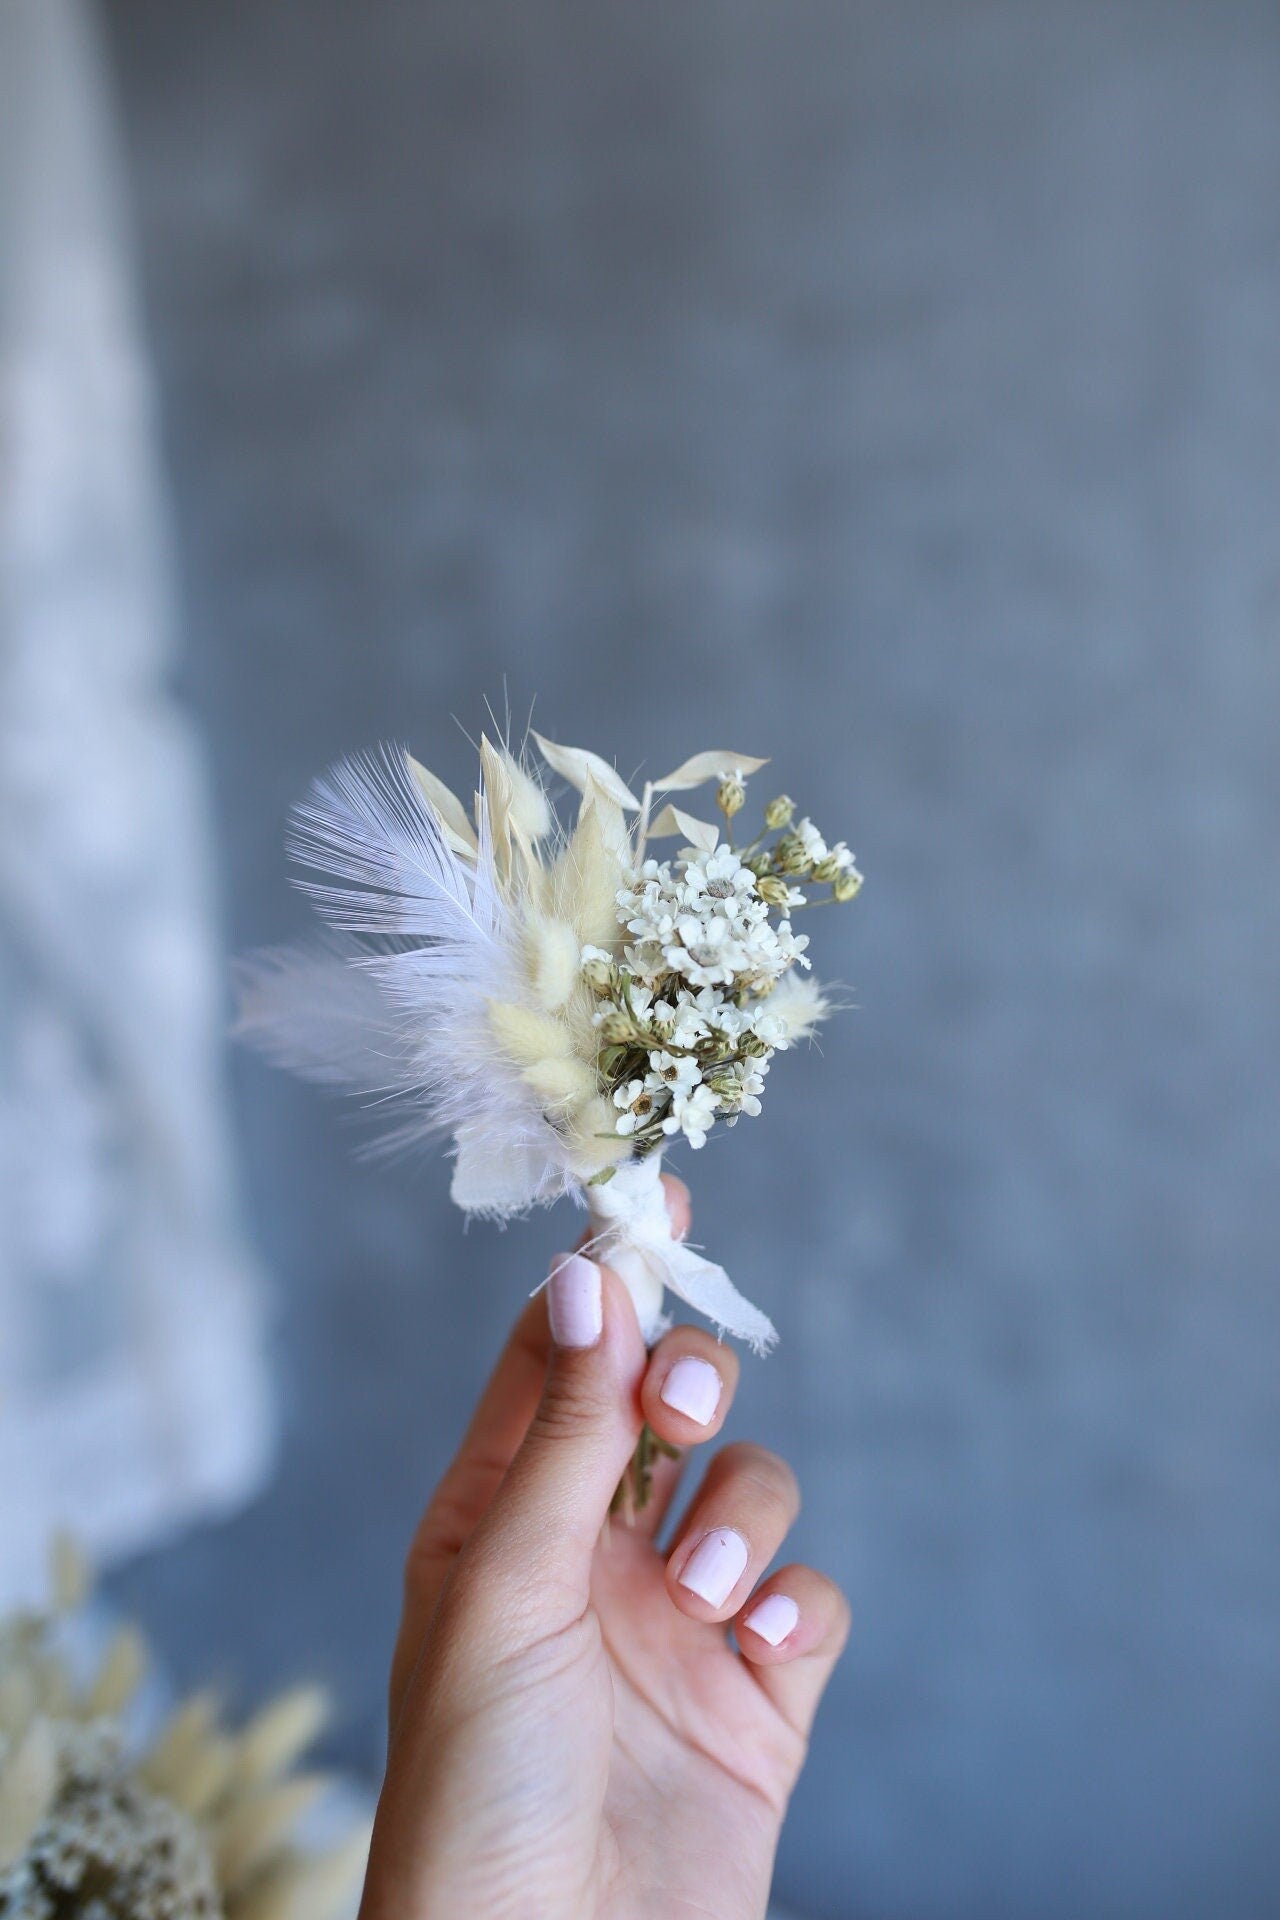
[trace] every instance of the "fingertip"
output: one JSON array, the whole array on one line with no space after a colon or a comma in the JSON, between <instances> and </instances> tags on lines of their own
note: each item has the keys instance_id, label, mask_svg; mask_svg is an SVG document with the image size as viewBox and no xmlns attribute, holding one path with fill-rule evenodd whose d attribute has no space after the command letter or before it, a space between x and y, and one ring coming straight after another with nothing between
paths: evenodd
<instances>
[{"instance_id":1,"label":"fingertip","mask_svg":"<svg viewBox=\"0 0 1280 1920\"><path fill-rule=\"evenodd\" d=\"M642 1388L642 1403L648 1424L665 1442L682 1447L700 1444L719 1432L732 1404L740 1370L735 1352L702 1330L684 1325L666 1334L651 1353Z\"/></svg>"},{"instance_id":2,"label":"fingertip","mask_svg":"<svg viewBox=\"0 0 1280 1920\"><path fill-rule=\"evenodd\" d=\"M848 1638L852 1616L847 1598L835 1582L809 1566L792 1565L774 1572L748 1599L733 1624L742 1657L758 1667L776 1667L815 1653L834 1665Z\"/></svg>"}]
</instances>

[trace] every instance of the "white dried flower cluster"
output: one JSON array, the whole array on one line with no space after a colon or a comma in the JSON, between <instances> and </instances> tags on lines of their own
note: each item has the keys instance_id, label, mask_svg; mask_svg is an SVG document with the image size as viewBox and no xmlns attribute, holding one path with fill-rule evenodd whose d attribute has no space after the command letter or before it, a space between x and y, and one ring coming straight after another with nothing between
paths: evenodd
<instances>
[{"instance_id":1,"label":"white dried flower cluster","mask_svg":"<svg viewBox=\"0 0 1280 1920\"><path fill-rule=\"evenodd\" d=\"M291 849L314 877L303 883L330 929L330 951L269 954L242 975L241 1031L281 1064L363 1097L397 1147L443 1132L454 1139L453 1199L467 1211L504 1219L567 1193L581 1195L678 1135L700 1148L715 1122L757 1113L772 1052L809 1034L831 1009L820 990L783 992L809 969L808 939L795 931L792 915L809 906L852 899L862 881L846 845L828 841L783 793L763 807L763 832L735 845L750 780L767 763L727 749L698 752L635 794L601 755L532 735L546 768L580 795L574 827L561 825L534 766L506 742L480 741L480 779L473 811L437 776L400 751L343 762L317 784L296 815ZM712 790L721 824L683 810L698 788ZM682 849L673 859L652 856L663 840Z\"/></svg>"},{"instance_id":2,"label":"white dried flower cluster","mask_svg":"<svg viewBox=\"0 0 1280 1920\"><path fill-rule=\"evenodd\" d=\"M213 1698L199 1695L179 1708L156 1743L145 1753L131 1749L120 1723L146 1667L141 1640L131 1628L118 1633L91 1683L81 1687L59 1647L60 1617L80 1606L87 1584L80 1556L63 1541L55 1550L55 1611L48 1615L21 1614L0 1622L0 1920L333 1920L349 1908L368 1848L364 1831L327 1856L311 1854L294 1846L294 1830L325 1786L320 1777L294 1771L324 1721L324 1701L315 1688L301 1688L274 1702L237 1734L223 1726Z\"/></svg>"},{"instance_id":3,"label":"white dried flower cluster","mask_svg":"<svg viewBox=\"0 0 1280 1920\"><path fill-rule=\"evenodd\" d=\"M795 936L788 918L774 926L768 905L759 895L756 876L729 847L718 846L712 851L695 849L675 863L646 860L634 880L617 894L619 918L634 938L626 947L626 962L636 978L647 984L673 973L695 990L719 986L757 993L773 985L795 960L806 967L807 936ZM805 897L797 888L787 904L802 905Z\"/></svg>"},{"instance_id":4,"label":"white dried flower cluster","mask_svg":"<svg viewBox=\"0 0 1280 1920\"><path fill-rule=\"evenodd\" d=\"M825 862L824 878L854 869L846 847L830 848L806 818L771 849L747 859L728 845L690 846L674 861L644 860L615 896L622 939L617 953L592 946L582 950L583 974L602 998L595 1017L603 1038L602 1064L612 1069L616 1132L646 1152L677 1133L700 1149L718 1118L732 1126L742 1114L757 1115L772 1054L811 1032L829 1008L820 990L781 992L781 986L809 968L807 936L795 934L789 915L809 901L784 873L812 878L814 865Z\"/></svg>"},{"instance_id":5,"label":"white dried flower cluster","mask_svg":"<svg viewBox=\"0 0 1280 1920\"><path fill-rule=\"evenodd\" d=\"M27 1844L25 1854L0 1881L0 1914L7 1920L61 1920L68 1915L91 1920L222 1920L224 1909L209 1841L189 1815L130 1775L119 1734L108 1721L80 1725L66 1722L50 1726L52 1760L58 1782L54 1799Z\"/></svg>"}]
</instances>

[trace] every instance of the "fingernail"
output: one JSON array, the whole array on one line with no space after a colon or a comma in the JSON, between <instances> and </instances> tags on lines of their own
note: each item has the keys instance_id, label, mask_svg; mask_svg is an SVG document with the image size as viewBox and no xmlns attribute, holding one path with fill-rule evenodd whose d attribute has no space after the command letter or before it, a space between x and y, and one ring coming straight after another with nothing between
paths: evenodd
<instances>
[{"instance_id":1,"label":"fingernail","mask_svg":"<svg viewBox=\"0 0 1280 1920\"><path fill-rule=\"evenodd\" d=\"M687 1354L677 1360L664 1380L660 1393L663 1403L701 1426L706 1426L713 1418L721 1398L722 1382L717 1369L706 1360Z\"/></svg>"},{"instance_id":2,"label":"fingernail","mask_svg":"<svg viewBox=\"0 0 1280 1920\"><path fill-rule=\"evenodd\" d=\"M722 1607L747 1566L748 1545L737 1532L726 1528L712 1531L702 1539L679 1576L679 1584L716 1608Z\"/></svg>"},{"instance_id":3,"label":"fingernail","mask_svg":"<svg viewBox=\"0 0 1280 1920\"><path fill-rule=\"evenodd\" d=\"M583 1255L574 1253L556 1256L548 1284L548 1310L552 1336L558 1346L571 1349L591 1348L601 1336L603 1323L601 1269Z\"/></svg>"},{"instance_id":4,"label":"fingernail","mask_svg":"<svg viewBox=\"0 0 1280 1920\"><path fill-rule=\"evenodd\" d=\"M798 1604L786 1594L775 1592L767 1596L745 1616L743 1624L772 1647L778 1647L793 1630L799 1618Z\"/></svg>"}]
</instances>

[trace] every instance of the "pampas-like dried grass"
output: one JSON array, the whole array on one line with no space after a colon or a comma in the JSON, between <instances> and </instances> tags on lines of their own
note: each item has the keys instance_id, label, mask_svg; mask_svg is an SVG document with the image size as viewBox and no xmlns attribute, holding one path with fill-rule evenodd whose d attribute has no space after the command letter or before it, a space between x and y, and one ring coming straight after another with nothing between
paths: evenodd
<instances>
[{"instance_id":1,"label":"pampas-like dried grass","mask_svg":"<svg viewBox=\"0 0 1280 1920\"><path fill-rule=\"evenodd\" d=\"M83 1560L65 1540L53 1552L54 1605L49 1615L16 1615L0 1624L0 1920L273 1920L335 1920L351 1911L367 1851L367 1830L352 1833L321 1857L298 1848L296 1829L326 1788L323 1779L293 1770L324 1724L324 1696L315 1688L298 1688L267 1707L239 1733L224 1726L214 1695L201 1693L179 1707L148 1752L132 1753L120 1724L146 1672L145 1649L135 1629L125 1628L114 1638L92 1682L81 1688L59 1648L60 1618L79 1607L89 1587Z\"/></svg>"}]
</instances>

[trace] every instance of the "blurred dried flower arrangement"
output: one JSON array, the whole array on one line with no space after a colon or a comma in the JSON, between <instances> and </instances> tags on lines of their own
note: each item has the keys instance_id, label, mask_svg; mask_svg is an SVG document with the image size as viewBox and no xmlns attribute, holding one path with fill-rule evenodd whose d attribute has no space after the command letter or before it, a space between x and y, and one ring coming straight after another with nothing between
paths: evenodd
<instances>
[{"instance_id":1,"label":"blurred dried flower arrangement","mask_svg":"<svg viewBox=\"0 0 1280 1920\"><path fill-rule=\"evenodd\" d=\"M226 1725L213 1692L199 1693L179 1706L153 1741L140 1743L129 1737L130 1710L147 1670L146 1648L135 1627L120 1628L88 1683L79 1682L65 1642L90 1584L81 1554L64 1538L53 1550L53 1601L47 1611L16 1613L0 1621L0 1920L334 1920L350 1910L368 1847L363 1826L327 1852L307 1848L298 1830L328 1788L324 1776L297 1769L325 1723L325 1700L318 1688L302 1687L284 1694L237 1731Z\"/></svg>"}]
</instances>

